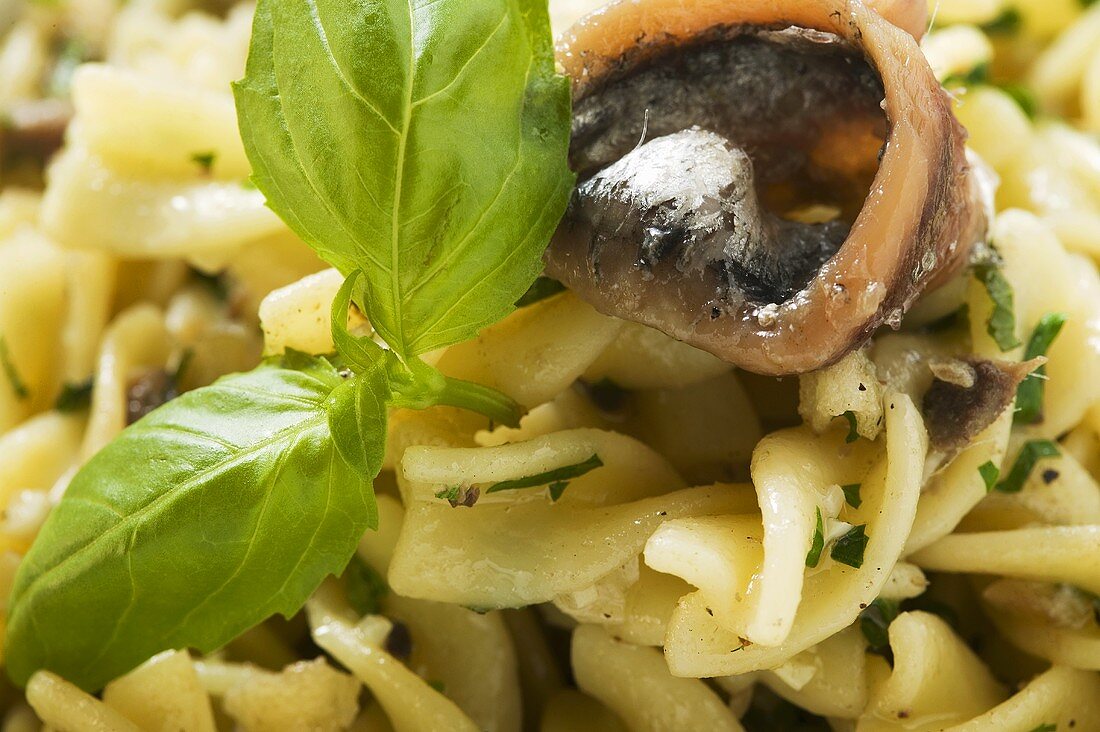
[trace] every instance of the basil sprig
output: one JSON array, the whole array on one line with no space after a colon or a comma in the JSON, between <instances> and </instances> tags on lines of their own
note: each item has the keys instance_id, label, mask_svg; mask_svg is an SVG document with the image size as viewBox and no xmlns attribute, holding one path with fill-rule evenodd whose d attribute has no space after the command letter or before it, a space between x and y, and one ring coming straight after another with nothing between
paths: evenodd
<instances>
[{"instance_id":1,"label":"basil sprig","mask_svg":"<svg viewBox=\"0 0 1100 732\"><path fill-rule=\"evenodd\" d=\"M477 411L502 424L517 424L522 409L507 396L477 384L446 378L417 356L465 339L509 313L539 275L542 253L565 208L574 180L566 164L571 114L568 81L556 74L546 0L442 0L418 5L390 0L259 0L245 79L234 86L239 118L256 185L287 224L347 278L333 305L334 360L292 353L172 400L123 432L79 472L22 563L11 599L4 655L10 676L22 686L37 669L49 669L92 691L162 650L188 647L210 652L274 613L293 615L326 575L343 572L363 531L378 522L371 482L380 470L385 447L387 409L449 405ZM346 318L352 302L367 316L376 333L352 335Z\"/></svg>"}]
</instances>

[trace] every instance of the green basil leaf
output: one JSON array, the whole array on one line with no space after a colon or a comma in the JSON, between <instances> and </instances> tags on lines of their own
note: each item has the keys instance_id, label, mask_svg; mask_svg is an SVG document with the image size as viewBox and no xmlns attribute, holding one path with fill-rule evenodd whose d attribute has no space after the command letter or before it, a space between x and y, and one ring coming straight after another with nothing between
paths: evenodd
<instances>
[{"instance_id":1,"label":"green basil leaf","mask_svg":"<svg viewBox=\"0 0 1100 732\"><path fill-rule=\"evenodd\" d=\"M566 206L574 179L566 164L571 115L568 80L556 74L546 0L439 0L417 4L400 0L261 0L257 9L245 79L234 85L241 131L257 184L274 210L325 259L346 274L360 268L366 275L363 296L372 325L402 360L469 338L510 312L540 272L542 254Z\"/></svg>"},{"instance_id":2,"label":"green basil leaf","mask_svg":"<svg viewBox=\"0 0 1100 732\"><path fill-rule=\"evenodd\" d=\"M858 569L862 566L865 548L870 539L865 532L865 525L857 525L836 540L831 549L830 556L835 561Z\"/></svg>"},{"instance_id":3,"label":"green basil leaf","mask_svg":"<svg viewBox=\"0 0 1100 732\"><path fill-rule=\"evenodd\" d=\"M544 276L540 276L531 285L526 292L516 303L517 308L526 307L565 291L566 287L559 281L549 277Z\"/></svg>"},{"instance_id":4,"label":"green basil leaf","mask_svg":"<svg viewBox=\"0 0 1100 732\"><path fill-rule=\"evenodd\" d=\"M334 446L325 405L330 393L344 381L327 361L290 352L282 360L305 368L294 372L273 362L180 396L131 426L97 455L78 473L21 565L12 592L5 651L8 674L22 686L37 669L53 670L87 690L95 690L163 649L192 647L209 653L271 614L293 615L326 575L342 573L364 529L377 523L372 484L347 466Z\"/></svg>"},{"instance_id":5,"label":"green basil leaf","mask_svg":"<svg viewBox=\"0 0 1100 732\"><path fill-rule=\"evenodd\" d=\"M1008 493L1020 492L1034 468L1040 459L1048 457L1059 457L1061 454L1056 443L1049 440L1032 440L1025 443L1006 477L995 486L995 490Z\"/></svg>"},{"instance_id":6,"label":"green basil leaf","mask_svg":"<svg viewBox=\"0 0 1100 732\"><path fill-rule=\"evenodd\" d=\"M348 318L353 294L362 272L356 271L349 275L339 289L331 307L331 321L330 325L335 349L355 372L364 372L379 368L384 357L384 349L369 338L353 336L348 329Z\"/></svg>"},{"instance_id":7,"label":"green basil leaf","mask_svg":"<svg viewBox=\"0 0 1100 732\"><path fill-rule=\"evenodd\" d=\"M384 457L387 416L387 401L390 394L384 370L379 366L342 383L333 390L326 401L329 430L340 457L366 480L372 480L380 471Z\"/></svg>"},{"instance_id":8,"label":"green basil leaf","mask_svg":"<svg viewBox=\"0 0 1100 732\"><path fill-rule=\"evenodd\" d=\"M1016 411L1014 415L1014 424L1033 424L1042 420L1042 411L1046 377L1046 368L1044 364L1027 376L1018 386L1016 398ZM1067 316L1062 313L1052 313L1043 317L1035 328L1025 350L1024 361L1045 355L1067 320Z\"/></svg>"},{"instance_id":9,"label":"green basil leaf","mask_svg":"<svg viewBox=\"0 0 1100 732\"><path fill-rule=\"evenodd\" d=\"M818 566L824 546L824 541L823 520L820 508L816 508L816 523L810 546L805 562L806 566L810 568L814 568Z\"/></svg>"}]
</instances>

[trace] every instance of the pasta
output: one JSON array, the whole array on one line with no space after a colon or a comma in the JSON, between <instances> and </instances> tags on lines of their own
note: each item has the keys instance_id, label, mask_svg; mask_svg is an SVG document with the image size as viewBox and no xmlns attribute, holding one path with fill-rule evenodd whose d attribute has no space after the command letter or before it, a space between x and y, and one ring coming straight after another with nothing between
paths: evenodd
<instances>
[{"instance_id":1,"label":"pasta","mask_svg":"<svg viewBox=\"0 0 1100 732\"><path fill-rule=\"evenodd\" d=\"M471 225L465 199L414 166L434 154L465 176L460 149L477 130L449 127L447 149L417 149L406 162L421 209L380 238L416 233L391 293L326 250L332 246L267 186L294 180L248 136L245 98L262 23L289 23L293 5L230 0L70 0L0 6L0 329L0 630L0 657L17 683L0 693L0 731L475 731L763 730L1057 732L1100 730L1100 2L1068 0L935 0L812 0L634 0L615 3L588 26L570 26L604 0L549 0L549 19L560 41L558 67L574 75L571 164L581 180L546 256L547 272L507 316L492 320L497 271L513 266L551 205L524 192L537 220L496 218L552 131L548 115L503 182L472 177L453 186L496 195ZM219 646L165 647L94 688L51 662L18 679L20 619L28 552L51 531L50 514L95 458L144 415L234 374L294 364L332 387L320 406L328 456L374 477L375 510L344 573L327 578L290 617L271 617ZM462 331L454 311L475 292L477 333L447 345L419 331L398 342L400 287L427 272L432 298L473 249L444 252L452 223L467 240L485 223L515 239L503 263L444 305L440 332ZM465 75L487 74L478 55L506 46L517 58L539 45L531 24L522 40L424 42L433 63L473 54L410 108L465 105ZM328 189L308 166L358 163L300 135L361 129L326 109L299 119L288 103L279 136L315 195ZM847 280L837 248L887 224L913 238L897 281L877 282L879 249ZM346 29L325 25L332 13L373 3L307 3L346 97L373 105L363 66L341 65ZM241 485L241 509L309 521L317 486L304 471L299 494L245 504L274 491ZM780 309L820 304L836 334L852 332L848 350L790 355L789 345L827 343ZM378 182L364 169L330 216L371 228L356 200ZM372 442L360 392L339 401L370 376L385 432ZM701 232L731 234L720 251L662 260ZM540 2L470 2L462 23L486 21L484 6L510 12L541 13ZM901 174L877 167L904 133L918 135ZM710 63L726 85L693 90L680 69ZM698 313L689 273L722 271ZM430 391L440 384L475 390L503 412ZM296 527L311 551L339 553L340 541ZM270 43L271 79L303 80ZM784 76L785 63L830 92L816 97ZM807 108L760 124L785 93ZM910 87L898 92L888 61L914 63ZM636 121L614 84L649 95ZM693 178L668 173L683 148L691 144ZM833 64L857 75L861 92L840 89ZM734 176L711 190L717 153ZM728 122L746 138L701 139ZM268 429L259 411L236 416L257 433ZM727 94L751 113L702 103ZM173 587L212 586L207 578L178 576ZM865 194L892 204L862 216ZM913 199L929 216L902 222ZM161 632L128 618L128 634ZM924 108L896 117L898 98ZM384 108L370 124L398 127ZM246 572L244 560L212 598ZM639 231L644 241L623 254L622 244ZM747 316L736 308L775 295ZM547 90L521 86L527 104Z\"/></svg>"}]
</instances>

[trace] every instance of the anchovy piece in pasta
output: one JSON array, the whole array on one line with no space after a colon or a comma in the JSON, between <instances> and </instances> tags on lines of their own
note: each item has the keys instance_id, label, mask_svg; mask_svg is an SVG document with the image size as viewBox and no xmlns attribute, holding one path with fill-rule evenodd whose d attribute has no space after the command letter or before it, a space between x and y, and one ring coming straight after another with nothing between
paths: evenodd
<instances>
[{"instance_id":1,"label":"anchovy piece in pasta","mask_svg":"<svg viewBox=\"0 0 1100 732\"><path fill-rule=\"evenodd\" d=\"M806 372L834 362L863 343L883 322L895 325L923 291L942 283L961 266L972 245L985 238L989 193L963 150L964 133L951 114L949 101L911 38L862 4L839 1L698 3L687 13L680 2L649 0L615 5L578 23L560 42L559 57L574 81L575 115L571 160L583 179L546 257L548 271L602 311L655 327L752 371L777 375ZM923 14L912 2L882 3L882 9L910 29ZM785 192L773 201L765 197L772 186ZM920 182L912 189L903 182L914 175Z\"/></svg>"}]
</instances>

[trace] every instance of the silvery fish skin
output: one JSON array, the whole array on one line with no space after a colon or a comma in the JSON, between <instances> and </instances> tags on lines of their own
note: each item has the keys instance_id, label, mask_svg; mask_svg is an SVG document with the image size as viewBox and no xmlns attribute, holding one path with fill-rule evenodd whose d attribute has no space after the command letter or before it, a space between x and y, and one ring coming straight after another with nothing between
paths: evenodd
<instances>
[{"instance_id":1,"label":"silvery fish skin","mask_svg":"<svg viewBox=\"0 0 1100 732\"><path fill-rule=\"evenodd\" d=\"M559 59L574 80L575 112L572 163L582 179L569 210L546 255L547 271L603 312L650 325L751 371L772 375L800 374L832 363L867 340L882 323L894 325L921 293L946 281L966 260L973 245L986 239L989 193L964 152L965 133L912 35L894 26L858 0L692 0L637 0L614 4L576 25L559 44ZM819 220L804 218L799 209L811 203L834 213ZM912 7L898 1L885 4L900 12Z\"/></svg>"}]
</instances>

